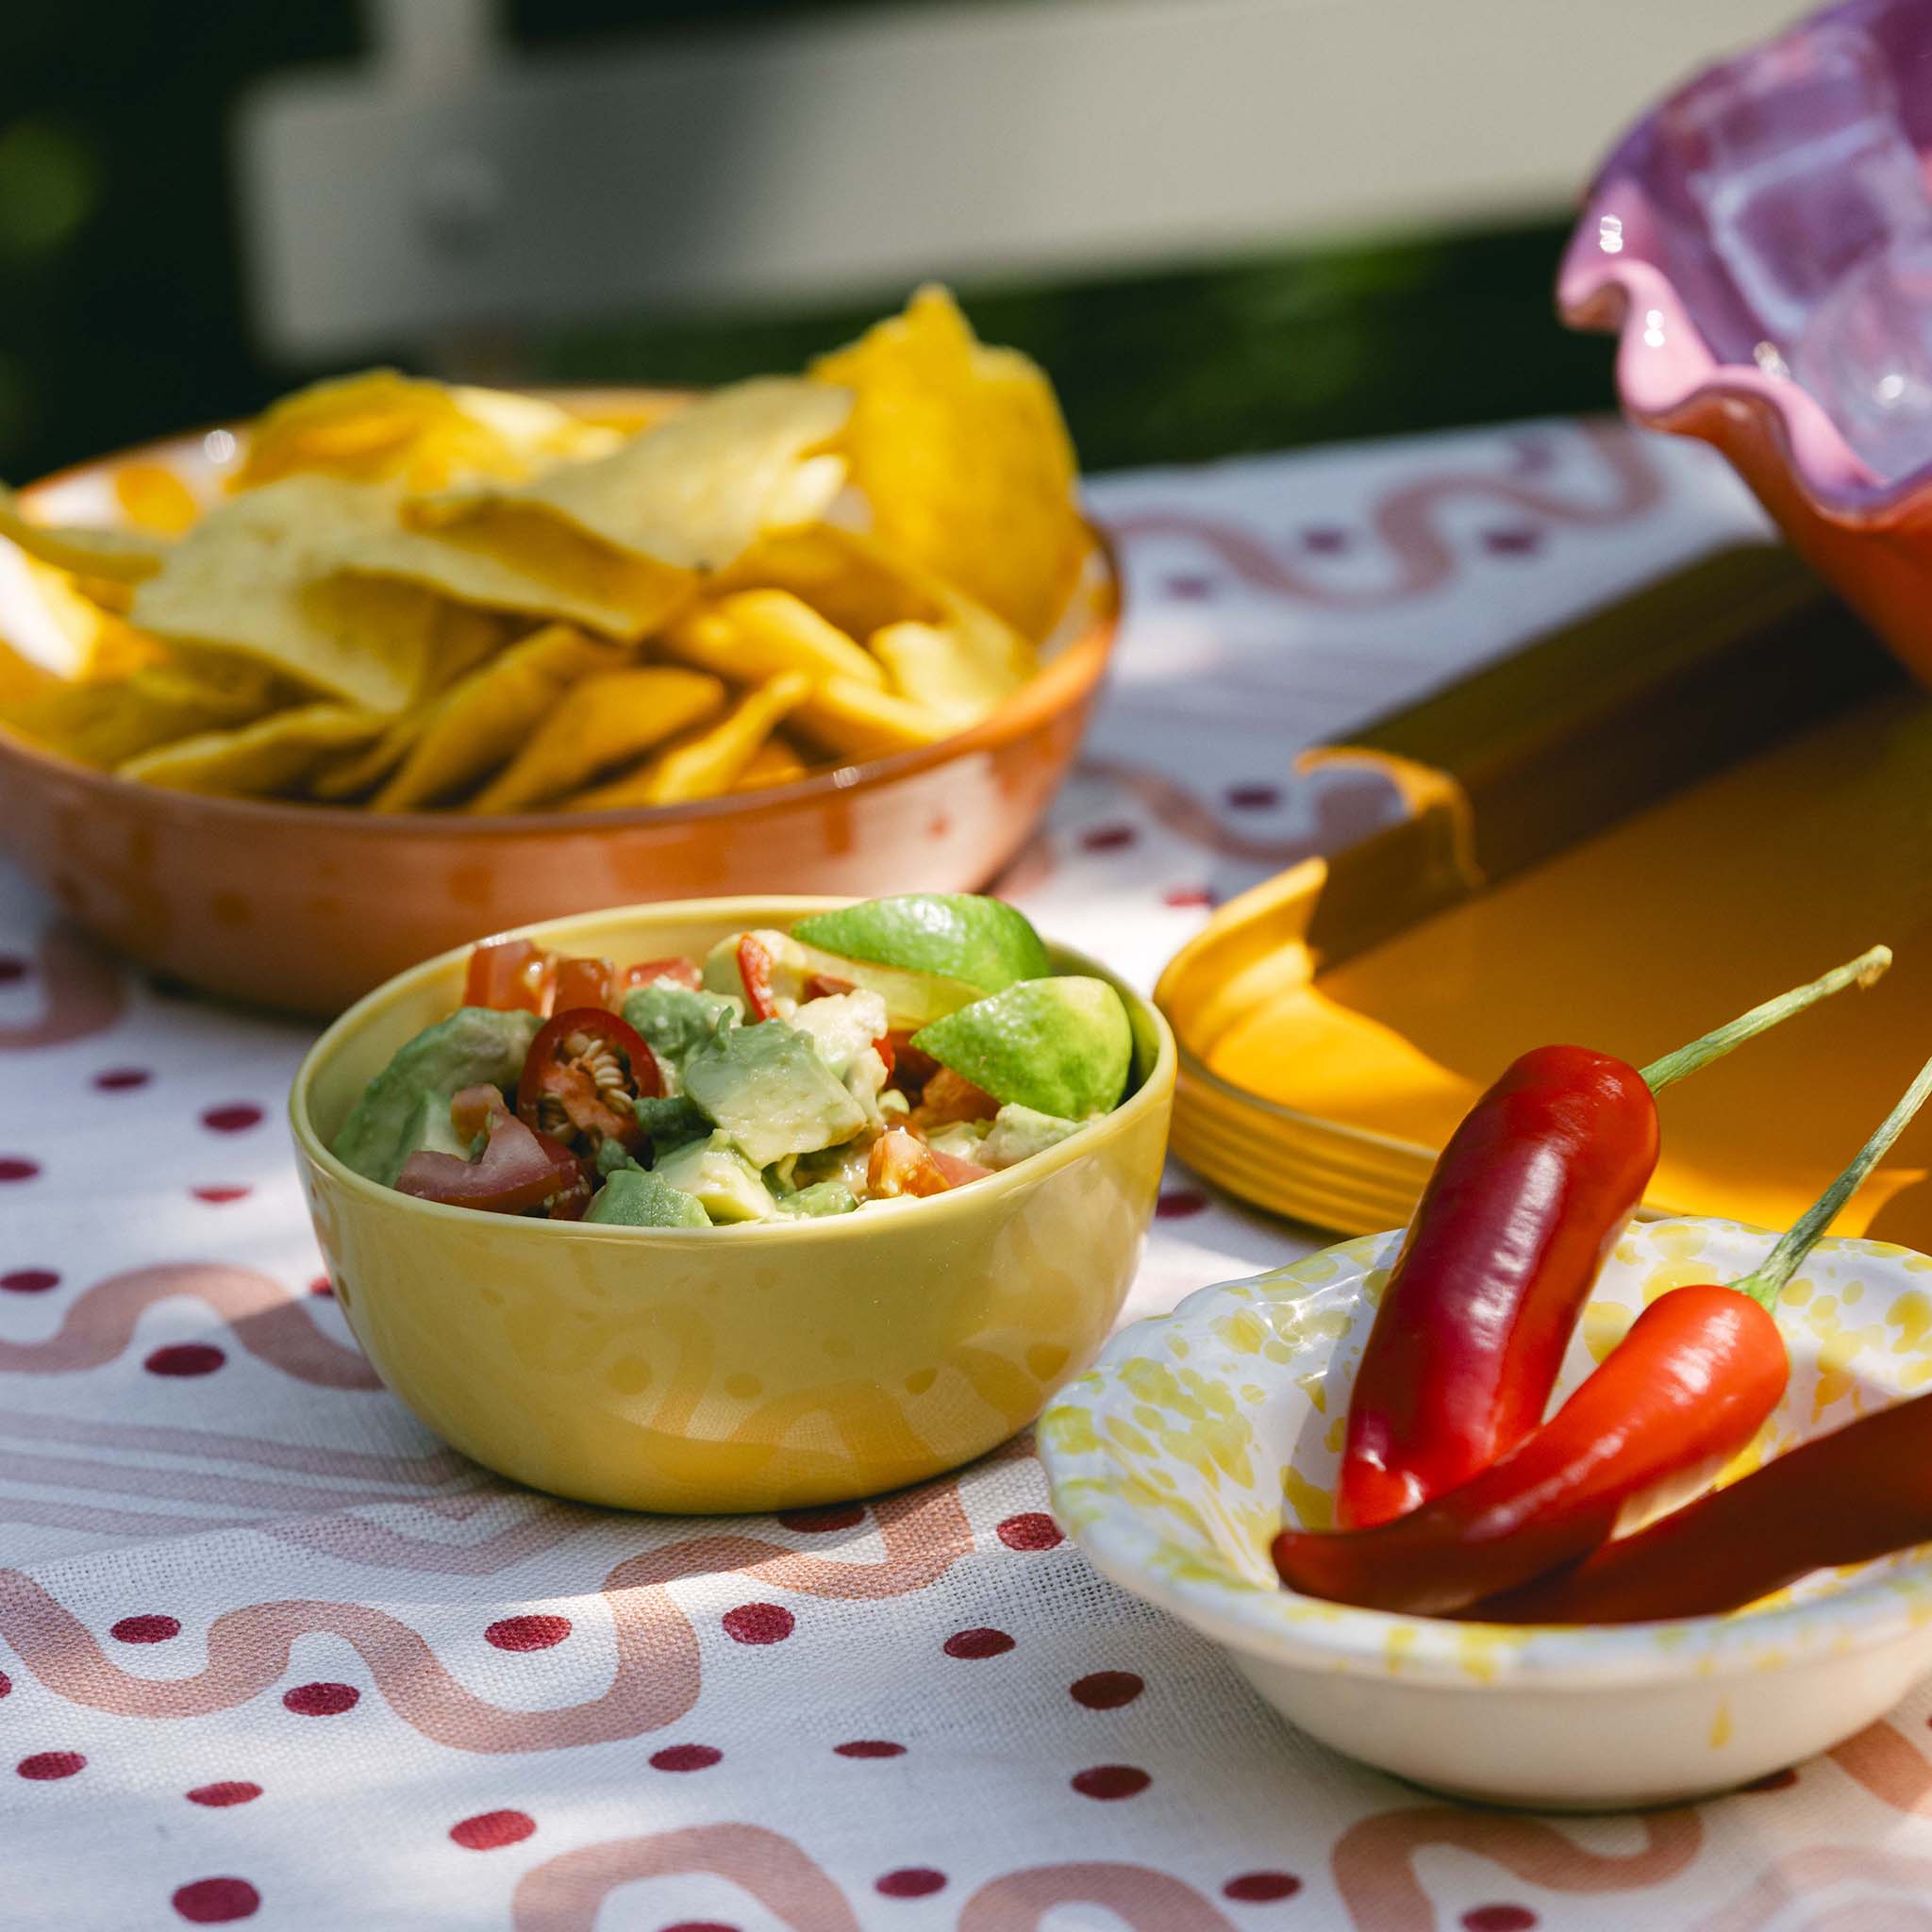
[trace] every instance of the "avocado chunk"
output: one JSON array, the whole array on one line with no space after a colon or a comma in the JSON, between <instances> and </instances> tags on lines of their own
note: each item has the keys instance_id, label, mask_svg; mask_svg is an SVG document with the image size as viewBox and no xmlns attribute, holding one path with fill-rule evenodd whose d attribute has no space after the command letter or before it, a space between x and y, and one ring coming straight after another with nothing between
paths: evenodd
<instances>
[{"instance_id":1,"label":"avocado chunk","mask_svg":"<svg viewBox=\"0 0 1932 1932\"><path fill-rule=\"evenodd\" d=\"M687 1095L666 1096L639 1096L633 1103L639 1124L648 1138L655 1157L659 1158L670 1150L688 1141L706 1138L711 1132L711 1124Z\"/></svg>"},{"instance_id":2,"label":"avocado chunk","mask_svg":"<svg viewBox=\"0 0 1932 1932\"><path fill-rule=\"evenodd\" d=\"M1000 1108L974 1157L984 1165L997 1169L1009 1167L1053 1146L1080 1130L1081 1123L1049 1115L1021 1105L1008 1104Z\"/></svg>"},{"instance_id":3,"label":"avocado chunk","mask_svg":"<svg viewBox=\"0 0 1932 1932\"><path fill-rule=\"evenodd\" d=\"M711 1224L704 1205L691 1194L666 1182L660 1174L630 1167L612 1172L591 1201L583 1218L589 1223L643 1227L705 1227Z\"/></svg>"},{"instance_id":4,"label":"avocado chunk","mask_svg":"<svg viewBox=\"0 0 1932 1932\"><path fill-rule=\"evenodd\" d=\"M823 1058L841 1081L847 1078L855 1062L890 1030L886 1003L878 993L862 990L847 993L824 996L798 1006L788 1024L809 1038Z\"/></svg>"},{"instance_id":5,"label":"avocado chunk","mask_svg":"<svg viewBox=\"0 0 1932 1932\"><path fill-rule=\"evenodd\" d=\"M532 1013L465 1007L422 1031L397 1050L388 1065L369 1084L334 1139L332 1153L355 1173L391 1187L408 1155L419 1147L434 1147L467 1155L468 1148L457 1141L448 1121L449 1102L461 1088L483 1084L505 1088L515 1084L541 1021Z\"/></svg>"},{"instance_id":6,"label":"avocado chunk","mask_svg":"<svg viewBox=\"0 0 1932 1932\"><path fill-rule=\"evenodd\" d=\"M1049 976L1054 969L1043 942L1025 916L1003 901L979 895L922 893L870 900L800 920L792 929L797 940L836 954L963 981L981 993L995 993L1019 981Z\"/></svg>"},{"instance_id":7,"label":"avocado chunk","mask_svg":"<svg viewBox=\"0 0 1932 1932\"><path fill-rule=\"evenodd\" d=\"M701 1045L739 1024L741 1008L738 1001L718 993L691 990L661 979L629 994L624 1002L623 1018L647 1041L658 1058L679 1073L685 1060Z\"/></svg>"},{"instance_id":8,"label":"avocado chunk","mask_svg":"<svg viewBox=\"0 0 1932 1932\"><path fill-rule=\"evenodd\" d=\"M777 1205L758 1172L724 1133L713 1133L708 1140L689 1142L663 1158L652 1172L660 1185L693 1197L712 1224L736 1223L771 1218L778 1212Z\"/></svg>"},{"instance_id":9,"label":"avocado chunk","mask_svg":"<svg viewBox=\"0 0 1932 1932\"><path fill-rule=\"evenodd\" d=\"M791 1217L818 1218L856 1211L860 1204L852 1191L841 1182L828 1180L812 1184L785 1198L780 1204L780 1214Z\"/></svg>"},{"instance_id":10,"label":"avocado chunk","mask_svg":"<svg viewBox=\"0 0 1932 1932\"><path fill-rule=\"evenodd\" d=\"M775 1020L723 1032L694 1051L681 1071L687 1094L759 1170L791 1155L811 1152L850 1140L867 1124L866 1113L805 1035L784 1022Z\"/></svg>"}]
</instances>

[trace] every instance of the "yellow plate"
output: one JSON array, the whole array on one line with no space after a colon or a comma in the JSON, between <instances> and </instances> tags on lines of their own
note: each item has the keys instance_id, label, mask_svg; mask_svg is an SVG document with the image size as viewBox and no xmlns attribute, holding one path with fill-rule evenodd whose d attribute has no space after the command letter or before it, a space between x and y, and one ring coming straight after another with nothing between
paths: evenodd
<instances>
[{"instance_id":1,"label":"yellow plate","mask_svg":"<svg viewBox=\"0 0 1932 1932\"><path fill-rule=\"evenodd\" d=\"M385 1382L431 1428L464 1454L522 1483L596 1505L679 1512L757 1511L841 1500L901 1487L967 1462L1016 1433L1099 1351L1132 1281L1158 1188L1174 1076L1174 1041L1160 1016L1093 961L1056 947L1057 967L1109 978L1129 1006L1137 1088L1118 1108L1071 1140L984 1182L929 1200L875 1205L843 1217L695 1231L587 1225L483 1214L413 1199L350 1173L325 1148L365 1084L403 1041L458 1004L468 950L461 947L413 969L369 994L332 1026L307 1057L291 1091L291 1117L314 1225L349 1324ZM730 931L789 924L842 899L699 900L582 915L520 928L551 948L625 961L702 952Z\"/></svg>"}]
</instances>

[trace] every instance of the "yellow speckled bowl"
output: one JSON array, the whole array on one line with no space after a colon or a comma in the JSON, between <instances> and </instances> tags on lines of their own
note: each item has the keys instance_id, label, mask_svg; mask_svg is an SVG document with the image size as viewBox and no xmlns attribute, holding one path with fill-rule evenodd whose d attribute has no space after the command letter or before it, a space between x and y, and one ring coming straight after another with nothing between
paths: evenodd
<instances>
[{"instance_id":1,"label":"yellow speckled bowl","mask_svg":"<svg viewBox=\"0 0 1932 1932\"><path fill-rule=\"evenodd\" d=\"M979 1184L932 1200L875 1204L844 1218L694 1231L626 1229L487 1215L416 1200L351 1174L326 1148L356 1098L398 1045L458 1004L467 947L405 972L351 1008L308 1053L294 1081L290 1108L314 1225L348 1321L384 1382L445 1441L508 1477L587 1503L659 1511L736 1513L842 1500L900 1487L963 1464L1026 1426L1063 1382L1094 1357L1131 1283L1158 1191L1174 1081L1175 1049L1164 1021L1121 982L1135 1038L1135 1091L1114 1112L1069 1141ZM764 898L682 902L587 914L521 928L553 948L625 960L704 951L729 931L788 924L844 900ZM1055 947L1060 968L1112 978L1093 961Z\"/></svg>"},{"instance_id":2,"label":"yellow speckled bowl","mask_svg":"<svg viewBox=\"0 0 1932 1932\"><path fill-rule=\"evenodd\" d=\"M1895 1705L1932 1666L1932 1545L1806 1581L1733 1615L1613 1627L1509 1626L1392 1615L1308 1599L1278 1585L1268 1546L1284 1521L1327 1528L1346 1398L1400 1235L1357 1238L1264 1276L1201 1290L1170 1315L1127 1327L1043 1418L1039 1434L1058 1516L1100 1571L1215 1641L1281 1714L1325 1743L1416 1781L1482 1801L1551 1808L1617 1808L1672 1803L1740 1784L1841 1743ZM1875 1241L1826 1240L1787 1288L1778 1313L1792 1354L1792 1377L1778 1408L1730 1474L1932 1384L1932 1259ZM1601 1274L1558 1381L1566 1396L1656 1294L1691 1281L1735 1281L1762 1263L1774 1238L1729 1222L1681 1218L1632 1226Z\"/></svg>"}]
</instances>

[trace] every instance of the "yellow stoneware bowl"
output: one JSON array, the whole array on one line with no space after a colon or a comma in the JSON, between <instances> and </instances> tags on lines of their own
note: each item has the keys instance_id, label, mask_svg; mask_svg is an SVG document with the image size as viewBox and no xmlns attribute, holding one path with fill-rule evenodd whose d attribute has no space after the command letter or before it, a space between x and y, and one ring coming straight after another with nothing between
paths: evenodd
<instances>
[{"instance_id":1,"label":"yellow stoneware bowl","mask_svg":"<svg viewBox=\"0 0 1932 1932\"><path fill-rule=\"evenodd\" d=\"M1174 1081L1175 1045L1160 1016L1093 960L1053 947L1057 967L1109 978L1128 1006L1135 1045L1133 1091L1117 1109L1070 1141L980 1183L934 1199L874 1204L845 1217L688 1231L552 1223L458 1209L408 1197L351 1173L327 1147L365 1084L401 1043L459 1004L467 947L425 962L373 991L327 1029L297 1072L290 1105L312 1220L345 1316L384 1382L433 1430L464 1454L517 1481L588 1503L657 1511L737 1513L844 1500L909 1484L967 1462L1021 1430L1098 1352L1131 1284L1158 1189ZM736 929L780 925L846 901L788 897L689 901L585 914L521 928L550 948L626 961L703 951Z\"/></svg>"}]
</instances>

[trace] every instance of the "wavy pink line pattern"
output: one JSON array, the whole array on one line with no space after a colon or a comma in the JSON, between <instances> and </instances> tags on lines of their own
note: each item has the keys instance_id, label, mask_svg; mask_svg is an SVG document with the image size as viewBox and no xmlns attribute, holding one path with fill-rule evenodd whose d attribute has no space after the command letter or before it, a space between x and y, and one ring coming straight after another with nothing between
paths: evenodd
<instances>
[{"instance_id":1,"label":"wavy pink line pattern","mask_svg":"<svg viewBox=\"0 0 1932 1932\"><path fill-rule=\"evenodd\" d=\"M1246 525L1185 510L1131 511L1108 521L1113 536L1127 546L1146 538L1177 537L1196 542L1246 587L1265 594L1335 609L1370 610L1430 594L1452 578L1460 565L1458 552L1438 526L1440 508L1454 502L1484 502L1574 527L1607 527L1630 520L1657 505L1664 488L1635 437L1608 422L1587 422L1577 425L1612 480L1614 493L1605 502L1579 501L1547 488L1471 471L1448 471L1411 479L1379 498L1370 509L1371 523L1396 567L1389 583L1366 589L1341 588L1295 567Z\"/></svg>"},{"instance_id":2,"label":"wavy pink line pattern","mask_svg":"<svg viewBox=\"0 0 1932 1932\"><path fill-rule=\"evenodd\" d=\"M318 1327L304 1306L269 1274L225 1263L199 1262L153 1265L108 1277L75 1296L55 1334L38 1342L0 1342L0 1373L47 1375L94 1368L116 1357L126 1348L141 1316L154 1304L179 1295L200 1300L226 1323L239 1347L296 1380L336 1390L375 1391L382 1386L361 1352L334 1341Z\"/></svg>"},{"instance_id":3,"label":"wavy pink line pattern","mask_svg":"<svg viewBox=\"0 0 1932 1932\"><path fill-rule=\"evenodd\" d=\"M42 933L36 947L37 983L43 992L41 1018L19 1025L0 1026L0 1053L22 1052L65 1044L103 1033L117 1023L125 1009L126 992L122 973L109 957L72 926L57 923Z\"/></svg>"},{"instance_id":4,"label":"wavy pink line pattern","mask_svg":"<svg viewBox=\"0 0 1932 1932\"><path fill-rule=\"evenodd\" d=\"M1932 1765L1893 1724L1882 1719L1826 1755L1867 1790L1898 1812L1932 1817Z\"/></svg>"},{"instance_id":5,"label":"wavy pink line pattern","mask_svg":"<svg viewBox=\"0 0 1932 1932\"><path fill-rule=\"evenodd\" d=\"M732 1573L798 1593L842 1601L880 1600L926 1589L974 1545L956 1483L944 1482L874 1506L886 1555L876 1563L832 1559L734 1532L691 1537L631 1557L612 1568L601 1585L616 1637L617 1663L609 1690L577 1705L548 1710L507 1709L478 1696L451 1675L420 1633L384 1610L356 1603L300 1599L251 1605L223 1613L208 1628L206 1668L191 1676L155 1680L124 1670L107 1656L90 1630L31 1577L0 1569L0 1634L41 1685L68 1701L120 1716L180 1720L235 1707L268 1690L287 1671L291 1645L302 1635L332 1634L354 1647L395 1714L425 1736L453 1749L490 1755L554 1750L634 1737L670 1724L691 1709L701 1686L701 1660L694 1629L667 1587L685 1578Z\"/></svg>"},{"instance_id":6,"label":"wavy pink line pattern","mask_svg":"<svg viewBox=\"0 0 1932 1932\"><path fill-rule=\"evenodd\" d=\"M525 1519L473 1543L452 1543L413 1537L393 1526L354 1515L336 1515L292 1522L258 1524L261 1532L290 1545L361 1567L468 1576L493 1575L555 1548L599 1520L591 1512L545 1499Z\"/></svg>"},{"instance_id":7,"label":"wavy pink line pattern","mask_svg":"<svg viewBox=\"0 0 1932 1932\"><path fill-rule=\"evenodd\" d=\"M1067 1905L1101 1906L1131 1932L1233 1932L1232 1922L1192 1888L1174 1876L1142 1866L1108 1862L1045 1865L1011 1873L985 1883L969 1899L958 1916L958 1932L1036 1932L1051 1911Z\"/></svg>"},{"instance_id":8,"label":"wavy pink line pattern","mask_svg":"<svg viewBox=\"0 0 1932 1932\"><path fill-rule=\"evenodd\" d=\"M860 1932L859 1924L841 1889L791 1840L762 1827L740 1823L720 1823L605 1841L563 1854L531 1869L517 1884L510 1902L514 1932L592 1932L603 1902L623 1885L646 1879L697 1874L714 1874L743 1889L792 1932Z\"/></svg>"},{"instance_id":9,"label":"wavy pink line pattern","mask_svg":"<svg viewBox=\"0 0 1932 1932\"><path fill-rule=\"evenodd\" d=\"M1637 1853L1608 1855L1587 1850L1551 1825L1528 1818L1432 1806L1383 1812L1360 1821L1341 1835L1331 1853L1331 1869L1353 1924L1360 1932L1436 1932L1437 1915L1412 1867L1418 1850L1449 1845L1491 1860L1524 1881L1566 1893L1608 1893L1659 1886L1685 1870L1703 1844L1703 1826L1695 1812L1681 1809L1652 1813L1641 1819L1646 1844Z\"/></svg>"},{"instance_id":10,"label":"wavy pink line pattern","mask_svg":"<svg viewBox=\"0 0 1932 1932\"><path fill-rule=\"evenodd\" d=\"M1866 1847L1822 1845L1809 1847L1776 1860L1736 1898L1696 1924L1691 1932L1759 1932L1805 1894L1849 1884L1887 1889L1895 1894L1888 1900L1867 1896L1841 1902L1798 1923L1789 1921L1790 1932L1924 1932L1932 1923L1932 1860Z\"/></svg>"}]
</instances>

